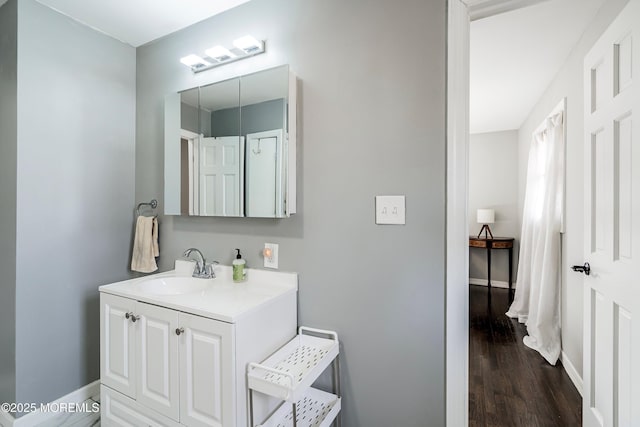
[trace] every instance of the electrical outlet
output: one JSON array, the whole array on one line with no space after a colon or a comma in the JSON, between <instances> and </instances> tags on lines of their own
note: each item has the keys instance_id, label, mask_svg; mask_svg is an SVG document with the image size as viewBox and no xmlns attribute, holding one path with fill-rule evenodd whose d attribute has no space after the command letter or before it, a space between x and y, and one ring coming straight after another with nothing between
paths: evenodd
<instances>
[{"instance_id":1,"label":"electrical outlet","mask_svg":"<svg viewBox=\"0 0 640 427\"><path fill-rule=\"evenodd\" d=\"M278 244L270 243L265 243L263 252L264 260L264 268L278 269Z\"/></svg>"},{"instance_id":2,"label":"electrical outlet","mask_svg":"<svg viewBox=\"0 0 640 427\"><path fill-rule=\"evenodd\" d=\"M375 200L376 220L376 224L391 224L400 225L405 224L405 196L376 196Z\"/></svg>"}]
</instances>

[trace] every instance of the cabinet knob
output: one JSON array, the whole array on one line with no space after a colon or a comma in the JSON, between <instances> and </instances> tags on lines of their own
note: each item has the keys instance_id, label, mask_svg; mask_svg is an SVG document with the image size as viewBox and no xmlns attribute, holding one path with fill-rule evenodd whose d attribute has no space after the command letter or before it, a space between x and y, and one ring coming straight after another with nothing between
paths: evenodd
<instances>
[{"instance_id":1,"label":"cabinet knob","mask_svg":"<svg viewBox=\"0 0 640 427\"><path fill-rule=\"evenodd\" d=\"M135 323L136 321L140 319L140 316L135 316L133 312L129 312L125 314L125 318L130 320Z\"/></svg>"},{"instance_id":2,"label":"cabinet knob","mask_svg":"<svg viewBox=\"0 0 640 427\"><path fill-rule=\"evenodd\" d=\"M182 334L183 332L184 334L184 328L177 328L175 331L176 335L178 335L178 336Z\"/></svg>"}]
</instances>

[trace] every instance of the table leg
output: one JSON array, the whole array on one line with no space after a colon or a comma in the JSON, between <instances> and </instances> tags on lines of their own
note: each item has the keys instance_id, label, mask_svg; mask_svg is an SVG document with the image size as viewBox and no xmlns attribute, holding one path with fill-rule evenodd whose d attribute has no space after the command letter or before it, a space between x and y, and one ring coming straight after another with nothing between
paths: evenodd
<instances>
[{"instance_id":1,"label":"table leg","mask_svg":"<svg viewBox=\"0 0 640 427\"><path fill-rule=\"evenodd\" d=\"M488 241L487 246L487 270L488 284L488 288L491 289L491 245Z\"/></svg>"},{"instance_id":2,"label":"table leg","mask_svg":"<svg viewBox=\"0 0 640 427\"><path fill-rule=\"evenodd\" d=\"M513 249L511 246L508 250L509 273L509 290L510 294L512 290L512 281L513 257Z\"/></svg>"},{"instance_id":3,"label":"table leg","mask_svg":"<svg viewBox=\"0 0 640 427\"><path fill-rule=\"evenodd\" d=\"M297 422L297 405L295 401L293 404L292 402L292 408L293 426L296 427L297 427L298 423Z\"/></svg>"}]
</instances>

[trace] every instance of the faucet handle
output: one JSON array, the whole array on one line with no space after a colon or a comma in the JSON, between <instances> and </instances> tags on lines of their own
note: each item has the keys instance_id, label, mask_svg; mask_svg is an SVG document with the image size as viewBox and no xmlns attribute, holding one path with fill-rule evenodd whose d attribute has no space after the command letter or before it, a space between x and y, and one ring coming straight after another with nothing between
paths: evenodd
<instances>
[{"instance_id":1,"label":"faucet handle","mask_svg":"<svg viewBox=\"0 0 640 427\"><path fill-rule=\"evenodd\" d=\"M205 265L204 270L205 270L203 273L210 278L215 278L215 272L214 270L216 265L220 264L219 263L218 261L213 261L210 263Z\"/></svg>"}]
</instances>

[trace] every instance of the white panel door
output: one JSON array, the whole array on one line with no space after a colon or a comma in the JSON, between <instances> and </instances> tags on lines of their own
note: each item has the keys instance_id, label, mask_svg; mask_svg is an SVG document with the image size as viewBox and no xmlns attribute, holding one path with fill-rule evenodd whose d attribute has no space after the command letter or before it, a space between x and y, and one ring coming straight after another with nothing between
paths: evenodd
<instances>
[{"instance_id":1,"label":"white panel door","mask_svg":"<svg viewBox=\"0 0 640 427\"><path fill-rule=\"evenodd\" d=\"M180 345L180 367L181 423L193 427L207 426L230 427L234 425L235 410L234 406L235 387L233 379L234 366L233 359L232 325L226 323L191 315L180 313L179 324L182 332L179 337Z\"/></svg>"},{"instance_id":2,"label":"white panel door","mask_svg":"<svg viewBox=\"0 0 640 427\"><path fill-rule=\"evenodd\" d=\"M218 163L220 162L215 138L201 138L199 145L199 188L199 215L206 216L212 216L216 215L219 208L216 204L217 198L217 189L219 185L220 176Z\"/></svg>"},{"instance_id":3,"label":"white panel door","mask_svg":"<svg viewBox=\"0 0 640 427\"><path fill-rule=\"evenodd\" d=\"M640 426L640 347L640 283L636 277L640 263L640 120L636 117L640 111L640 82L634 82L634 74L640 72L640 0L630 0L628 5L605 32L585 58L584 71L585 99L585 260L590 263L591 275L585 275L584 322L584 376L583 422L585 426Z\"/></svg>"},{"instance_id":4,"label":"white panel door","mask_svg":"<svg viewBox=\"0 0 640 427\"><path fill-rule=\"evenodd\" d=\"M247 135L247 216L254 217L284 217L284 200L285 194L284 179L285 175L283 157L283 130L271 130Z\"/></svg>"},{"instance_id":5,"label":"white panel door","mask_svg":"<svg viewBox=\"0 0 640 427\"><path fill-rule=\"evenodd\" d=\"M100 297L101 358L101 382L106 385L130 397L136 399L135 333L135 326L130 319L135 307L135 301L107 294L101 292Z\"/></svg>"},{"instance_id":6,"label":"white panel door","mask_svg":"<svg viewBox=\"0 0 640 427\"><path fill-rule=\"evenodd\" d=\"M243 216L244 168L244 137L231 136L229 137L202 138L200 142L199 165L200 215L219 216Z\"/></svg>"},{"instance_id":7,"label":"white panel door","mask_svg":"<svg viewBox=\"0 0 640 427\"><path fill-rule=\"evenodd\" d=\"M140 317L136 326L139 330L137 342L138 374L137 401L141 404L155 410L159 413L175 420L179 421L179 391L178 368L178 337L176 333L178 322L178 313L173 310L138 302L136 306L136 314Z\"/></svg>"}]
</instances>

